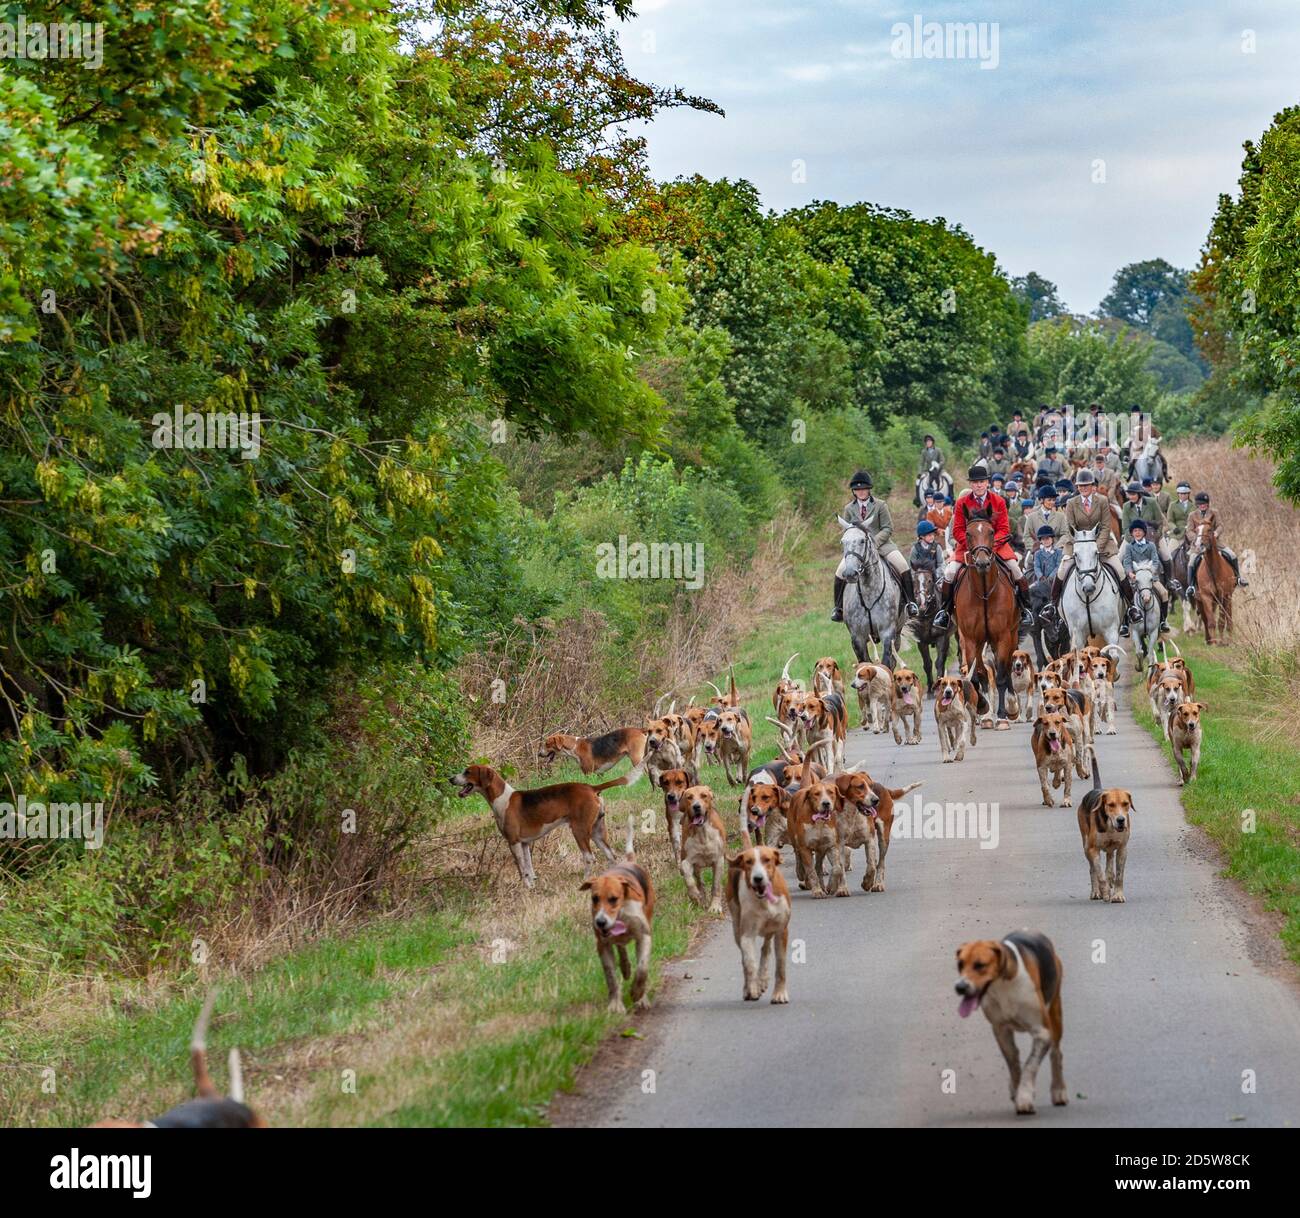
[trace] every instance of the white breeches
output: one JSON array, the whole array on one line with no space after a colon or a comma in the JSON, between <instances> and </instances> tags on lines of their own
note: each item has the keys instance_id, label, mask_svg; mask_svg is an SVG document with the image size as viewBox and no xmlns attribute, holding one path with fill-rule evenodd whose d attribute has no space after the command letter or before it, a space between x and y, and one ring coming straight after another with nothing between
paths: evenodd
<instances>
[{"instance_id":1,"label":"white breeches","mask_svg":"<svg viewBox=\"0 0 1300 1218\"><path fill-rule=\"evenodd\" d=\"M1127 574L1123 567L1121 558L1117 555L1102 560L1122 583L1127 580ZM1063 584L1074 566L1073 556L1066 556L1062 560L1057 573L1057 577Z\"/></svg>"},{"instance_id":2,"label":"white breeches","mask_svg":"<svg viewBox=\"0 0 1300 1218\"><path fill-rule=\"evenodd\" d=\"M945 564L943 573L945 581L949 583L954 582L963 565L954 560L950 560ZM1010 560L1003 560L1004 565L1008 568L1014 582L1018 583L1022 577L1023 573L1018 560L1014 557Z\"/></svg>"},{"instance_id":3,"label":"white breeches","mask_svg":"<svg viewBox=\"0 0 1300 1218\"><path fill-rule=\"evenodd\" d=\"M906 555L898 548L883 556L895 573L901 576L911 569ZM845 579L845 566L847 559L843 557L835 572L835 578Z\"/></svg>"}]
</instances>

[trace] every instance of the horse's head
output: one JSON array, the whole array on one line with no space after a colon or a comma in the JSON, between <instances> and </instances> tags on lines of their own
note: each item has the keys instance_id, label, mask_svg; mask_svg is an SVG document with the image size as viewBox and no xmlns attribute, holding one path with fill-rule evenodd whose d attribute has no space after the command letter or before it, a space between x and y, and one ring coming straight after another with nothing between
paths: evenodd
<instances>
[{"instance_id":1,"label":"horse's head","mask_svg":"<svg viewBox=\"0 0 1300 1218\"><path fill-rule=\"evenodd\" d=\"M837 521L842 530L841 543L844 562L844 579L855 581L863 571L869 571L875 566L878 556L874 540L858 523L837 517Z\"/></svg>"},{"instance_id":2,"label":"horse's head","mask_svg":"<svg viewBox=\"0 0 1300 1218\"><path fill-rule=\"evenodd\" d=\"M1097 528L1075 531L1072 538L1075 568L1081 589L1086 597L1091 594L1099 575L1099 563L1097 539Z\"/></svg>"},{"instance_id":3,"label":"horse's head","mask_svg":"<svg viewBox=\"0 0 1300 1218\"><path fill-rule=\"evenodd\" d=\"M1149 460L1153 459L1159 454L1159 442L1157 438L1153 436L1146 440L1142 455Z\"/></svg>"},{"instance_id":4,"label":"horse's head","mask_svg":"<svg viewBox=\"0 0 1300 1218\"><path fill-rule=\"evenodd\" d=\"M935 592L935 573L926 569L916 569L913 574L916 599L918 606L925 612Z\"/></svg>"},{"instance_id":5,"label":"horse's head","mask_svg":"<svg viewBox=\"0 0 1300 1218\"><path fill-rule=\"evenodd\" d=\"M1150 606L1154 594L1155 564L1149 561L1135 563L1133 569L1133 579L1136 591L1136 597L1144 608Z\"/></svg>"},{"instance_id":6,"label":"horse's head","mask_svg":"<svg viewBox=\"0 0 1300 1218\"><path fill-rule=\"evenodd\" d=\"M966 537L966 547L968 556L974 567L981 572L987 572L993 565L994 525L988 517L981 514L971 516L967 524Z\"/></svg>"},{"instance_id":7,"label":"horse's head","mask_svg":"<svg viewBox=\"0 0 1300 1218\"><path fill-rule=\"evenodd\" d=\"M1199 557L1214 546L1213 528L1209 522L1201 522L1195 526L1195 531L1190 535L1190 542L1189 553L1191 558Z\"/></svg>"}]
</instances>

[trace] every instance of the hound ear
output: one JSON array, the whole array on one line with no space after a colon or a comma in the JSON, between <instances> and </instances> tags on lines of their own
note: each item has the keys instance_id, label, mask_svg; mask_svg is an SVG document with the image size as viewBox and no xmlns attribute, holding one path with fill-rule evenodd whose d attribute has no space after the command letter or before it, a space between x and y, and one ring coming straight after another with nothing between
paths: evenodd
<instances>
[{"instance_id":1,"label":"hound ear","mask_svg":"<svg viewBox=\"0 0 1300 1218\"><path fill-rule=\"evenodd\" d=\"M580 886L579 891L590 890L592 887L592 880L585 880Z\"/></svg>"},{"instance_id":2,"label":"hound ear","mask_svg":"<svg viewBox=\"0 0 1300 1218\"><path fill-rule=\"evenodd\" d=\"M1193 704L1197 707L1198 711L1205 711L1209 709L1208 704L1203 702L1197 702Z\"/></svg>"},{"instance_id":3,"label":"hound ear","mask_svg":"<svg viewBox=\"0 0 1300 1218\"><path fill-rule=\"evenodd\" d=\"M738 854L733 857L726 858L726 862L729 869L736 869L740 867L741 863L741 854Z\"/></svg>"},{"instance_id":4,"label":"hound ear","mask_svg":"<svg viewBox=\"0 0 1300 1218\"><path fill-rule=\"evenodd\" d=\"M1017 968L1015 956L1000 942L997 947L1001 960L999 971L999 976L1006 978L1014 977Z\"/></svg>"}]
</instances>

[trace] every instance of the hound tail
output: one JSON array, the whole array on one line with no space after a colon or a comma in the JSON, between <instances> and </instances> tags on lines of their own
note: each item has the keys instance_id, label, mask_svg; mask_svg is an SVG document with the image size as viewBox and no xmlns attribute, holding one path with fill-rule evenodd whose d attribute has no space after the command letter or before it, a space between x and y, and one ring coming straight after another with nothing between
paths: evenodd
<instances>
[{"instance_id":1,"label":"hound tail","mask_svg":"<svg viewBox=\"0 0 1300 1218\"><path fill-rule=\"evenodd\" d=\"M919 780L899 789L890 789L889 792L891 797L896 800L901 798L922 785L923 780Z\"/></svg>"},{"instance_id":2,"label":"hound tail","mask_svg":"<svg viewBox=\"0 0 1300 1218\"><path fill-rule=\"evenodd\" d=\"M629 862L635 862L635 812L630 810L628 814L627 831L625 849L626 860Z\"/></svg>"},{"instance_id":3,"label":"hound tail","mask_svg":"<svg viewBox=\"0 0 1300 1218\"><path fill-rule=\"evenodd\" d=\"M1095 745L1090 746L1091 753L1092 775L1093 785L1094 789L1100 789L1101 785Z\"/></svg>"},{"instance_id":4,"label":"hound tail","mask_svg":"<svg viewBox=\"0 0 1300 1218\"><path fill-rule=\"evenodd\" d=\"M600 784L594 784L593 789L598 792L620 785L632 786L639 782L644 772L644 762L637 764L622 777Z\"/></svg>"},{"instance_id":5,"label":"hound tail","mask_svg":"<svg viewBox=\"0 0 1300 1218\"><path fill-rule=\"evenodd\" d=\"M228 1060L229 1080L229 1098L240 1103L244 1103L244 1093L241 1056L238 1047L232 1047L229 1052Z\"/></svg>"},{"instance_id":6,"label":"hound tail","mask_svg":"<svg viewBox=\"0 0 1300 1218\"><path fill-rule=\"evenodd\" d=\"M208 1071L206 1051L206 1042L208 1026L218 992L214 989L209 992L197 1019L192 1035L190 1047L190 1057L198 1095L203 1098L219 1098L220 1094L213 1082Z\"/></svg>"}]
</instances>

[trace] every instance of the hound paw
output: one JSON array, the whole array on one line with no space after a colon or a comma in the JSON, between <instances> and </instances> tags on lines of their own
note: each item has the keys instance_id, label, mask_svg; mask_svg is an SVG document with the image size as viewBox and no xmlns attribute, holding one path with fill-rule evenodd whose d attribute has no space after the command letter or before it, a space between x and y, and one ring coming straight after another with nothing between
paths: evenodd
<instances>
[{"instance_id":1,"label":"hound paw","mask_svg":"<svg viewBox=\"0 0 1300 1218\"><path fill-rule=\"evenodd\" d=\"M625 1009L621 998L611 998L606 1007L607 1013L614 1014L623 1014Z\"/></svg>"},{"instance_id":2,"label":"hound paw","mask_svg":"<svg viewBox=\"0 0 1300 1218\"><path fill-rule=\"evenodd\" d=\"M650 1009L651 1005L651 1001L647 996L643 996L634 1003L634 1011L645 1011Z\"/></svg>"},{"instance_id":3,"label":"hound paw","mask_svg":"<svg viewBox=\"0 0 1300 1218\"><path fill-rule=\"evenodd\" d=\"M1073 807L1072 800L1068 795L1062 798L1060 806L1066 808Z\"/></svg>"},{"instance_id":4,"label":"hound paw","mask_svg":"<svg viewBox=\"0 0 1300 1218\"><path fill-rule=\"evenodd\" d=\"M1015 1103L1016 1113L1026 1115L1031 1115L1036 1113L1036 1107L1032 1096L1026 1096L1022 1094L1018 1094Z\"/></svg>"},{"instance_id":5,"label":"hound paw","mask_svg":"<svg viewBox=\"0 0 1300 1218\"><path fill-rule=\"evenodd\" d=\"M1126 903L1126 899L1122 891L1112 893L1110 899L1111 903Z\"/></svg>"},{"instance_id":6,"label":"hound paw","mask_svg":"<svg viewBox=\"0 0 1300 1218\"><path fill-rule=\"evenodd\" d=\"M874 892L885 892L885 885L883 879L876 879L872 884L869 891Z\"/></svg>"},{"instance_id":7,"label":"hound paw","mask_svg":"<svg viewBox=\"0 0 1300 1218\"><path fill-rule=\"evenodd\" d=\"M834 895L838 898L841 897L849 897L851 894L847 886L842 884L836 891Z\"/></svg>"},{"instance_id":8,"label":"hound paw","mask_svg":"<svg viewBox=\"0 0 1300 1218\"><path fill-rule=\"evenodd\" d=\"M1066 1106L1068 1103L1068 1091L1063 1087L1059 1088L1053 1088L1051 1092L1051 1097L1053 1105L1060 1106Z\"/></svg>"},{"instance_id":9,"label":"hound paw","mask_svg":"<svg viewBox=\"0 0 1300 1218\"><path fill-rule=\"evenodd\" d=\"M812 892L812 899L824 899L828 898L830 894L823 890L819 889Z\"/></svg>"}]
</instances>

